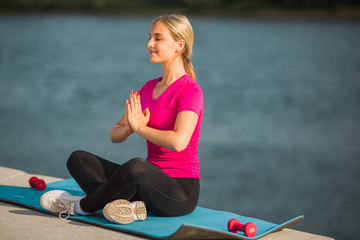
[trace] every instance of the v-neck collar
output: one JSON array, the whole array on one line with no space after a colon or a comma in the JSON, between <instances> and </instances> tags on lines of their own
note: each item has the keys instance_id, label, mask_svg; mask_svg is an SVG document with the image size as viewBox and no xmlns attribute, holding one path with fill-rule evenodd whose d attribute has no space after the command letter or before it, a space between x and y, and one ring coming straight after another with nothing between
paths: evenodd
<instances>
[{"instance_id":1,"label":"v-neck collar","mask_svg":"<svg viewBox=\"0 0 360 240\"><path fill-rule=\"evenodd\" d=\"M152 90L152 94L151 96L153 101L156 101L167 92L169 88L170 88L177 82L181 79L182 79L188 74L185 74L183 75L179 78L170 84L157 98L154 98L154 91L156 87L157 83L159 83L162 79L162 77L158 79L158 80L155 84L154 88Z\"/></svg>"}]
</instances>

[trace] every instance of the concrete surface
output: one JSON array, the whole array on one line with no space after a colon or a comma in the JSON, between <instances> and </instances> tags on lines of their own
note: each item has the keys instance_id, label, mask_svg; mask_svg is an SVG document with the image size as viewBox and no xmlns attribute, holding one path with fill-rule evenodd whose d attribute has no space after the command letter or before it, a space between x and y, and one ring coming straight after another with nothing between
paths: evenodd
<instances>
[{"instance_id":1,"label":"concrete surface","mask_svg":"<svg viewBox=\"0 0 360 240\"><path fill-rule=\"evenodd\" d=\"M69 240L74 239L78 240L85 239L111 239L128 240L147 239L140 237L102 228L91 225L70 220L60 220L59 218L15 205L6 203L0 201L0 238L5 240L36 239L65 239ZM0 185L6 185L27 187L29 178L34 175L45 180L46 184L63 179L53 177L27 173L23 171L0 166ZM283 230L263 237L262 240L331 240L332 238L326 237L289 229Z\"/></svg>"}]
</instances>

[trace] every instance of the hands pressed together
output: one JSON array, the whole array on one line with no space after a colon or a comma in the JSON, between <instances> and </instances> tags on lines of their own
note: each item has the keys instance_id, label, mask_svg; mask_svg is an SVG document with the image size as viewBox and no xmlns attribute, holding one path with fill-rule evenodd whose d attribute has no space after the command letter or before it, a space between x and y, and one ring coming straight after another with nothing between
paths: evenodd
<instances>
[{"instance_id":1,"label":"hands pressed together","mask_svg":"<svg viewBox=\"0 0 360 240\"><path fill-rule=\"evenodd\" d=\"M125 115L126 124L126 128L131 132L137 132L143 127L147 126L148 123L150 118L150 112L148 106L143 112L142 110L140 96L139 92L131 91L129 98L129 100L126 100Z\"/></svg>"}]
</instances>

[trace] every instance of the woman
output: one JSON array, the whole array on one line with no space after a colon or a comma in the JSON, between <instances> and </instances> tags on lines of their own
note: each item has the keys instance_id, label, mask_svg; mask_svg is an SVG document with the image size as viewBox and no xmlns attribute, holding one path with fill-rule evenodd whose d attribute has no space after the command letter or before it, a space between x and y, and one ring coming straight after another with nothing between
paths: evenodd
<instances>
[{"instance_id":1,"label":"woman","mask_svg":"<svg viewBox=\"0 0 360 240\"><path fill-rule=\"evenodd\" d=\"M147 159L134 158L121 165L106 160L85 151L75 151L70 155L67 165L70 173L85 193L85 196L73 196L66 192L58 190L46 192L41 198L41 204L44 208L54 212L71 214L86 215L102 209L105 217L110 221L125 224L137 220L143 220L147 217L146 208L158 216L177 216L191 213L197 205L199 196L199 163L197 149L203 115L203 96L201 88L197 83L192 65L189 58L192 52L193 38L193 33L191 25L187 18L181 15L169 15L156 18L152 24L147 47L150 55L151 63L162 63L162 77L147 82L139 92L131 91L129 98L126 102L125 113L112 129L110 135L112 142L117 143L126 141L130 135L137 134L146 139L148 151Z\"/></svg>"}]
</instances>

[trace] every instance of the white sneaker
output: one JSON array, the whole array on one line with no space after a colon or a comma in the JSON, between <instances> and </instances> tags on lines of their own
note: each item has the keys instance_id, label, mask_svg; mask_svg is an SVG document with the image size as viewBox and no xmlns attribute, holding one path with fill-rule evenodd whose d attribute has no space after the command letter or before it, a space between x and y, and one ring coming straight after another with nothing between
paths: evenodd
<instances>
[{"instance_id":1,"label":"white sneaker","mask_svg":"<svg viewBox=\"0 0 360 240\"><path fill-rule=\"evenodd\" d=\"M59 214L59 218L63 219L67 219L70 215L76 215L74 211L74 206L77 201L85 197L83 196L85 195L79 196L73 196L69 193L65 191L59 190L53 190L43 194L40 199L40 203L43 208L52 212L60 213ZM67 217L65 218L62 217L61 214L67 214Z\"/></svg>"},{"instance_id":2,"label":"white sneaker","mask_svg":"<svg viewBox=\"0 0 360 240\"><path fill-rule=\"evenodd\" d=\"M117 223L124 224L128 224L134 221L135 220L145 220L147 217L147 213L145 203L142 201L135 201L131 203L128 201L123 199L119 199L109 203L104 207L103 212L105 218L112 222Z\"/></svg>"}]
</instances>

